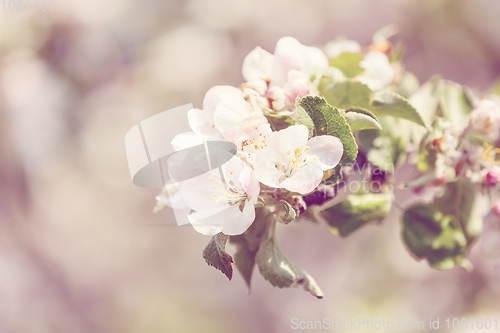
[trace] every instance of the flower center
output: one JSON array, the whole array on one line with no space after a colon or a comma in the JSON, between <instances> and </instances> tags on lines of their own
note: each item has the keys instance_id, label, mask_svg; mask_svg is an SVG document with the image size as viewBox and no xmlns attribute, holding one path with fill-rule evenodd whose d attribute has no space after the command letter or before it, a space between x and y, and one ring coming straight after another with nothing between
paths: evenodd
<instances>
[{"instance_id":1,"label":"flower center","mask_svg":"<svg viewBox=\"0 0 500 333\"><path fill-rule=\"evenodd\" d=\"M277 164L275 165L278 170L285 174L280 178L280 182L281 182L291 177L303 167L306 165L309 159L315 159L317 156L307 156L306 154L309 150L309 146L304 148L298 148L293 151L287 151L286 154L289 158L288 164Z\"/></svg>"}]
</instances>

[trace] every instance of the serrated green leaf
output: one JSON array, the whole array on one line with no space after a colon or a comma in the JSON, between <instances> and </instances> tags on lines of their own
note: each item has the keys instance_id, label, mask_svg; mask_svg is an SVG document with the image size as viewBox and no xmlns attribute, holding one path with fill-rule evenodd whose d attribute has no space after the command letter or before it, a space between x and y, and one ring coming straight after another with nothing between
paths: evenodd
<instances>
[{"instance_id":1,"label":"serrated green leaf","mask_svg":"<svg viewBox=\"0 0 500 333\"><path fill-rule=\"evenodd\" d=\"M467 242L463 232L456 218L452 215L446 215L434 207L429 205L416 205L405 211L403 218L403 237L408 247L418 258L427 259L432 266L439 269L450 269L463 260L465 254Z\"/></svg>"},{"instance_id":2,"label":"serrated green leaf","mask_svg":"<svg viewBox=\"0 0 500 333\"><path fill-rule=\"evenodd\" d=\"M440 99L441 110L443 117L450 121L451 125L457 129L463 129L467 124L469 115L473 108L473 102L470 100L465 88L457 84L450 82L443 82L443 86L441 100Z\"/></svg>"},{"instance_id":3,"label":"serrated green leaf","mask_svg":"<svg viewBox=\"0 0 500 333\"><path fill-rule=\"evenodd\" d=\"M298 286L302 285L305 291L307 291L316 297L321 299L324 295L323 293L313 278L306 272L302 270L286 258L275 242L274 238L271 238L262 243L256 257L256 262L262 276L274 286L280 288L289 288L293 286Z\"/></svg>"},{"instance_id":4,"label":"serrated green leaf","mask_svg":"<svg viewBox=\"0 0 500 333\"><path fill-rule=\"evenodd\" d=\"M297 101L297 110L301 123L308 127L310 136L327 135L331 135L340 139L343 145L343 153L342 160L348 160L354 162L356 159L358 148L349 126L345 118L340 114L339 110L328 104L324 98L316 96L305 96L305 97Z\"/></svg>"},{"instance_id":5,"label":"serrated green leaf","mask_svg":"<svg viewBox=\"0 0 500 333\"><path fill-rule=\"evenodd\" d=\"M368 110L358 107L356 108L351 108L345 111L345 117L352 131L371 129L382 129L380 122L374 114Z\"/></svg>"},{"instance_id":6,"label":"serrated green leaf","mask_svg":"<svg viewBox=\"0 0 500 333\"><path fill-rule=\"evenodd\" d=\"M359 133L358 137L366 152L368 161L375 166L384 172L393 173L397 165L405 161L406 153L406 145L399 130L399 120L391 117L381 117L380 121L382 125L382 130L366 130Z\"/></svg>"},{"instance_id":7,"label":"serrated green leaf","mask_svg":"<svg viewBox=\"0 0 500 333\"><path fill-rule=\"evenodd\" d=\"M376 116L391 116L404 119L409 120L425 127L427 126L419 113L410 104L404 97L394 92L385 90L373 92L372 99L372 104L369 108Z\"/></svg>"},{"instance_id":8,"label":"serrated green leaf","mask_svg":"<svg viewBox=\"0 0 500 333\"><path fill-rule=\"evenodd\" d=\"M408 100L411 105L417 110L426 124L432 124L439 105L439 100L442 93L442 78L439 76L434 76L420 87L417 91L410 96ZM412 141L414 144L419 145L421 140L427 132L427 129L420 126L415 126L411 123L402 124L403 132L405 141L408 142Z\"/></svg>"},{"instance_id":9,"label":"serrated green leaf","mask_svg":"<svg viewBox=\"0 0 500 333\"><path fill-rule=\"evenodd\" d=\"M434 206L445 214L450 214L457 218L463 229L468 242L472 242L482 232L482 220L483 216L481 215L480 202L481 198L479 193L479 189L478 185L473 184L470 179L464 177L462 178L458 178L456 181L447 183L443 195L435 199Z\"/></svg>"},{"instance_id":10,"label":"serrated green leaf","mask_svg":"<svg viewBox=\"0 0 500 333\"><path fill-rule=\"evenodd\" d=\"M264 238L267 237L271 219L274 217L265 210L266 209L260 208L256 210L256 219L246 231L242 235L230 236L229 241L237 247L236 253L234 255L234 262L238 270L244 279L249 289L251 286L251 279L255 262L256 255Z\"/></svg>"},{"instance_id":11,"label":"serrated green leaf","mask_svg":"<svg viewBox=\"0 0 500 333\"><path fill-rule=\"evenodd\" d=\"M231 256L225 252L225 245L229 236L222 233L217 233L219 234L214 235L203 251L203 257L208 265L212 266L219 270L228 277L231 281L233 272L232 265L233 260Z\"/></svg>"},{"instance_id":12,"label":"serrated green leaf","mask_svg":"<svg viewBox=\"0 0 500 333\"><path fill-rule=\"evenodd\" d=\"M346 77L351 78L361 74L364 72L364 69L360 67L360 63L363 59L363 55L360 53L355 53L345 52L334 58L330 60L330 66L340 69Z\"/></svg>"},{"instance_id":13,"label":"serrated green leaf","mask_svg":"<svg viewBox=\"0 0 500 333\"><path fill-rule=\"evenodd\" d=\"M377 116L390 116L405 119L416 123L426 128L426 124L415 108L402 96L392 91L384 90L373 92L365 85L359 82L350 79L342 81L335 81L330 78L323 78L320 83L318 88L322 96L326 99L328 103L335 107L343 109L356 108L362 108L370 111Z\"/></svg>"},{"instance_id":14,"label":"serrated green leaf","mask_svg":"<svg viewBox=\"0 0 500 333\"><path fill-rule=\"evenodd\" d=\"M359 82L353 80L335 81L329 78L323 78L320 82L320 84L318 88L321 94L327 101L331 105L337 108L346 109L353 107L369 108L370 102L370 98L372 91L365 85Z\"/></svg>"},{"instance_id":15,"label":"serrated green leaf","mask_svg":"<svg viewBox=\"0 0 500 333\"><path fill-rule=\"evenodd\" d=\"M344 237L346 237L366 224L371 221L379 219L383 217L390 211L392 203L392 195L389 193L366 193L364 194L354 194L350 195L340 203L321 211L320 214L332 228L332 232L337 233Z\"/></svg>"}]
</instances>

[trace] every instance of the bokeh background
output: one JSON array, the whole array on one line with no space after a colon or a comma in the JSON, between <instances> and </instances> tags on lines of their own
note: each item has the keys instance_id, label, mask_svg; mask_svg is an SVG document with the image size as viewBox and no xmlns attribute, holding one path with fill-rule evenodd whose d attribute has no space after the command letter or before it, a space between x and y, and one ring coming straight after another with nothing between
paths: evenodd
<instances>
[{"instance_id":1,"label":"bokeh background","mask_svg":"<svg viewBox=\"0 0 500 333\"><path fill-rule=\"evenodd\" d=\"M321 301L298 289L275 290L255 271L251 295L238 273L230 283L221 273L206 265L200 254L209 239L190 228L151 226L146 224L172 222L169 213L152 214L157 191L135 187L130 180L124 146L124 134L138 122L154 114L189 102L200 108L205 91L217 84L240 85L242 59L257 44L272 52L277 39L288 34L308 45L318 45L342 35L369 45L373 32L388 24L396 24L401 32L392 41L402 40L408 46L404 59L408 70L414 72L422 82L435 74L480 89L488 89L500 73L500 2L496 0L355 0L344 1L306 0L166 0L101 1L53 0L53 12L0 10L0 332L16 333L143 332L291 332L291 318L306 320L365 318L373 320L413 321L445 318L499 318L500 309L500 260L486 259L477 247L469 256L475 268L470 274L460 267L444 272L433 270L424 262L417 263L402 245L397 210L382 224L365 227L346 240L332 235L324 225L300 223L278 228L278 240L287 256L314 277L327 296Z\"/></svg>"}]
</instances>

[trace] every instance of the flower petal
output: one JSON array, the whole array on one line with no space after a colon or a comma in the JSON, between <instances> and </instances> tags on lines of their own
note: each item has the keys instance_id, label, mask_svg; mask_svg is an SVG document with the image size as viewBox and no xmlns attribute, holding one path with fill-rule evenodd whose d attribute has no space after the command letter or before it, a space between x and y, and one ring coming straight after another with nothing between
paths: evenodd
<instances>
[{"instance_id":1,"label":"flower petal","mask_svg":"<svg viewBox=\"0 0 500 333\"><path fill-rule=\"evenodd\" d=\"M242 96L241 90L235 87L227 85L219 85L213 87L206 92L203 102L203 110L207 112L213 112L218 105L221 101L220 96L224 94L232 94L238 96Z\"/></svg>"},{"instance_id":2,"label":"flower petal","mask_svg":"<svg viewBox=\"0 0 500 333\"><path fill-rule=\"evenodd\" d=\"M226 94L220 96L223 102L218 105L214 113L214 120L217 128L223 135L226 140L233 141L236 133L236 128L241 121L250 115L250 111L247 102L242 97L238 97L234 95Z\"/></svg>"},{"instance_id":3,"label":"flower petal","mask_svg":"<svg viewBox=\"0 0 500 333\"><path fill-rule=\"evenodd\" d=\"M194 132L190 131L191 132L187 132L181 133L175 136L171 142L171 144L174 150L177 151L188 148L203 144L203 139L198 135Z\"/></svg>"},{"instance_id":4,"label":"flower petal","mask_svg":"<svg viewBox=\"0 0 500 333\"><path fill-rule=\"evenodd\" d=\"M319 165L323 171L333 168L339 163L343 154L343 146L339 138L333 136L327 135L317 136L310 139L307 144L309 148L308 155L315 155L318 159Z\"/></svg>"},{"instance_id":5,"label":"flower petal","mask_svg":"<svg viewBox=\"0 0 500 333\"><path fill-rule=\"evenodd\" d=\"M323 175L322 169L316 160L308 161L308 162L305 166L301 167L299 171L295 173L292 177L288 178L281 183L282 187L290 191L295 192L302 194L306 194L312 192L320 183L322 179Z\"/></svg>"},{"instance_id":6,"label":"flower petal","mask_svg":"<svg viewBox=\"0 0 500 333\"><path fill-rule=\"evenodd\" d=\"M272 67L274 60L274 56L270 53L260 47L257 47L249 53L245 58L243 62L242 70L242 74L246 82L256 79L269 80L272 73Z\"/></svg>"},{"instance_id":7,"label":"flower petal","mask_svg":"<svg viewBox=\"0 0 500 333\"><path fill-rule=\"evenodd\" d=\"M250 202L246 202L243 211L235 217L231 219L226 221L223 226L222 232L227 235L239 235L244 233L255 220L255 208L254 203ZM239 206L238 209L239 212Z\"/></svg>"},{"instance_id":8,"label":"flower petal","mask_svg":"<svg viewBox=\"0 0 500 333\"><path fill-rule=\"evenodd\" d=\"M269 140L268 144L268 148L274 149L281 152L280 156L281 155L286 154L287 151L294 152L298 148L302 148L306 146L308 138L308 128L304 125L294 125L287 128L274 133Z\"/></svg>"},{"instance_id":9,"label":"flower petal","mask_svg":"<svg viewBox=\"0 0 500 333\"><path fill-rule=\"evenodd\" d=\"M262 183L268 186L276 188L280 188L281 186L279 180L285 174L276 168L274 161L269 150L261 151L256 154L254 163L255 177Z\"/></svg>"}]
</instances>

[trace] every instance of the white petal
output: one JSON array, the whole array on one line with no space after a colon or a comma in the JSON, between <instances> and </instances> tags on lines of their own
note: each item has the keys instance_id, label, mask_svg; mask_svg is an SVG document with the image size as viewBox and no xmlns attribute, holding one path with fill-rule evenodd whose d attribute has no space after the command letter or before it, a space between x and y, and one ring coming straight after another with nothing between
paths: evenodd
<instances>
[{"instance_id":1,"label":"white petal","mask_svg":"<svg viewBox=\"0 0 500 333\"><path fill-rule=\"evenodd\" d=\"M284 189L302 194L306 194L311 192L319 185L321 181L323 176L323 172L319 164L314 161L310 161L291 177L282 182L281 185Z\"/></svg>"},{"instance_id":2,"label":"white petal","mask_svg":"<svg viewBox=\"0 0 500 333\"><path fill-rule=\"evenodd\" d=\"M354 53L361 53L362 51L361 45L357 41L351 40L344 40L340 41L331 41L325 45L325 51L327 55L330 59L334 58L345 52Z\"/></svg>"},{"instance_id":3,"label":"white petal","mask_svg":"<svg viewBox=\"0 0 500 333\"><path fill-rule=\"evenodd\" d=\"M201 175L182 181L179 186L182 197L187 206L194 210L198 211L215 207L221 207L227 204L223 202L214 202L212 195L222 196L225 190L223 184L220 179L219 171L217 169Z\"/></svg>"},{"instance_id":4,"label":"white petal","mask_svg":"<svg viewBox=\"0 0 500 333\"><path fill-rule=\"evenodd\" d=\"M245 232L255 219L255 208L254 203L250 202L246 202L242 213L229 220L225 221L223 227L222 232L227 235L239 235Z\"/></svg>"},{"instance_id":5,"label":"white petal","mask_svg":"<svg viewBox=\"0 0 500 333\"><path fill-rule=\"evenodd\" d=\"M281 154L286 154L287 150L293 153L296 149L305 147L307 143L308 137L308 128L304 125L294 125L287 128L274 133L269 140L268 148L274 149L281 152Z\"/></svg>"},{"instance_id":6,"label":"white petal","mask_svg":"<svg viewBox=\"0 0 500 333\"><path fill-rule=\"evenodd\" d=\"M189 124L194 133L206 140L215 140L223 137L222 136L215 126L214 117L213 112L208 112L203 110L197 109L191 109L187 115Z\"/></svg>"},{"instance_id":7,"label":"white petal","mask_svg":"<svg viewBox=\"0 0 500 333\"><path fill-rule=\"evenodd\" d=\"M188 218L190 222L197 231L205 234L212 235L222 231L225 223L238 216L242 214L237 206L228 206L223 209L219 209L219 207L212 209L208 209L195 212L188 215Z\"/></svg>"},{"instance_id":8,"label":"white petal","mask_svg":"<svg viewBox=\"0 0 500 333\"><path fill-rule=\"evenodd\" d=\"M259 195L260 189L260 184L255 175L255 173L253 169L246 165L243 168L239 177L239 181L245 191L250 198L256 200L257 196Z\"/></svg>"},{"instance_id":9,"label":"white petal","mask_svg":"<svg viewBox=\"0 0 500 333\"><path fill-rule=\"evenodd\" d=\"M249 53L245 58L243 62L242 70L242 74L246 82L256 79L269 80L271 76L272 70L272 65L274 61L274 56L270 53L260 47L257 47Z\"/></svg>"},{"instance_id":10,"label":"white petal","mask_svg":"<svg viewBox=\"0 0 500 333\"><path fill-rule=\"evenodd\" d=\"M329 62L327 57L323 51L316 47L307 47L305 55L306 56L305 63L305 68L303 68L303 72L309 77L314 73L319 70L329 67Z\"/></svg>"},{"instance_id":11,"label":"white petal","mask_svg":"<svg viewBox=\"0 0 500 333\"><path fill-rule=\"evenodd\" d=\"M283 37L277 42L275 51L274 52L275 60L273 66L273 72L271 80L272 85L282 86L286 83L288 72L293 69L301 71L306 67L304 54L307 52L306 46L302 45L299 41L292 37Z\"/></svg>"},{"instance_id":12,"label":"white petal","mask_svg":"<svg viewBox=\"0 0 500 333\"><path fill-rule=\"evenodd\" d=\"M367 76L376 79L380 80L384 86L390 84L394 78L395 72L391 65L387 56L383 53L376 51L371 51L364 54L364 59L360 63L360 67L365 69L365 72L360 76Z\"/></svg>"},{"instance_id":13,"label":"white petal","mask_svg":"<svg viewBox=\"0 0 500 333\"><path fill-rule=\"evenodd\" d=\"M192 132L187 132L181 133L175 136L172 141L171 144L174 150L177 151L188 148L203 144L203 140L200 136L195 133L191 131Z\"/></svg>"},{"instance_id":14,"label":"white petal","mask_svg":"<svg viewBox=\"0 0 500 333\"><path fill-rule=\"evenodd\" d=\"M218 85L220 86L215 86L208 90L206 94L203 101L203 110L209 112L213 112L217 106L221 102L220 95L225 94L233 94L237 96L242 96L241 90L235 87L227 85Z\"/></svg>"},{"instance_id":15,"label":"white petal","mask_svg":"<svg viewBox=\"0 0 500 333\"><path fill-rule=\"evenodd\" d=\"M242 98L227 94L225 95L220 95L223 102L218 105L214 113L214 119L217 129L222 132L225 138L230 141L233 141L237 128L241 121L250 115L250 111L247 102Z\"/></svg>"},{"instance_id":16,"label":"white petal","mask_svg":"<svg viewBox=\"0 0 500 333\"><path fill-rule=\"evenodd\" d=\"M262 183L268 186L276 188L280 188L281 186L279 180L284 174L276 168L270 152L268 151L261 151L256 154L254 163L255 177Z\"/></svg>"},{"instance_id":17,"label":"white petal","mask_svg":"<svg viewBox=\"0 0 500 333\"><path fill-rule=\"evenodd\" d=\"M307 144L309 148L308 155L314 155L318 158L318 162L323 171L325 171L334 167L339 163L343 153L343 146L339 138L328 135L324 135L322 136L317 136L310 139Z\"/></svg>"},{"instance_id":18,"label":"white petal","mask_svg":"<svg viewBox=\"0 0 500 333\"><path fill-rule=\"evenodd\" d=\"M363 75L361 75L356 77L356 80L363 84L367 86L370 90L375 91L382 89L385 85L384 84L381 80L367 76Z\"/></svg>"}]
</instances>

